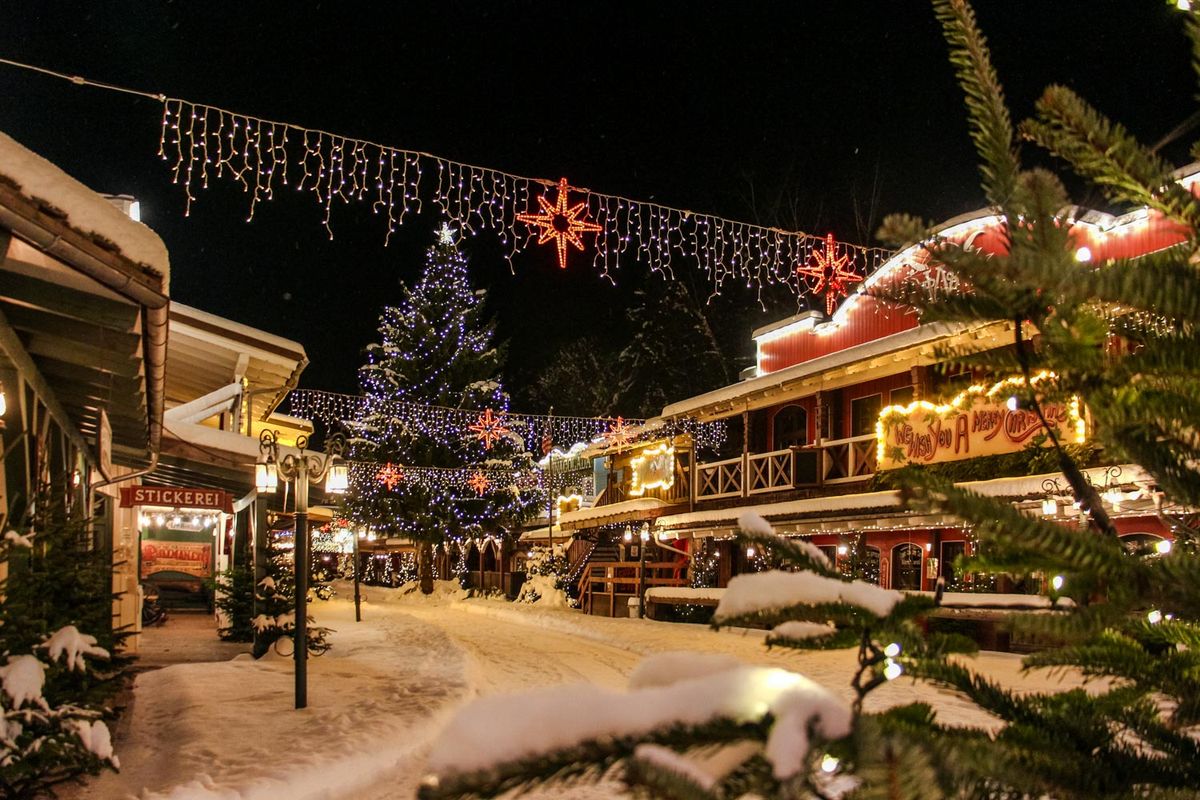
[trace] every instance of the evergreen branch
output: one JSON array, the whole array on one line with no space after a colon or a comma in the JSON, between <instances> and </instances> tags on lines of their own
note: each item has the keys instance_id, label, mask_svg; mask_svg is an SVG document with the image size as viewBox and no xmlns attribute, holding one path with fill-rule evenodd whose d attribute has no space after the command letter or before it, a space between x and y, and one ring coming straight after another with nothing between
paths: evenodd
<instances>
[{"instance_id":1,"label":"evergreen branch","mask_svg":"<svg viewBox=\"0 0 1200 800\"><path fill-rule=\"evenodd\" d=\"M1020 128L1023 135L1069 162L1077 173L1099 185L1113 201L1149 206L1193 229L1200 223L1200 207L1193 196L1172 179L1170 166L1136 141L1121 124L1110 121L1065 86L1050 86L1037 103L1038 118L1024 123Z\"/></svg>"},{"instance_id":2,"label":"evergreen branch","mask_svg":"<svg viewBox=\"0 0 1200 800\"><path fill-rule=\"evenodd\" d=\"M844 576L833 567L825 556L811 544L801 540L788 539L779 535L750 531L743 529L737 533L737 542L744 544L750 544L760 547L777 556L794 569L813 572L824 576L846 581Z\"/></svg>"},{"instance_id":3,"label":"evergreen branch","mask_svg":"<svg viewBox=\"0 0 1200 800\"><path fill-rule=\"evenodd\" d=\"M528 790L541 785L575 779L596 781L615 764L629 757L639 744L655 744L674 749L681 749L703 743L750 741L765 742L773 720L768 715L756 722L738 722L731 719L719 719L700 725L679 725L641 735L589 740L545 755L507 762L488 769L465 773L430 776L423 781L418 791L418 800L449 800L453 798L491 798L515 789Z\"/></svg>"},{"instance_id":4,"label":"evergreen branch","mask_svg":"<svg viewBox=\"0 0 1200 800\"><path fill-rule=\"evenodd\" d=\"M1006 209L1006 216L1015 217L1008 209L1017 191L1017 176L1019 169L1012 125L998 78L991 63L985 39L978 28L973 10L964 0L934 0L934 10L950 49L950 60L965 96L969 120L970 135L982 162L980 167L985 195L991 204Z\"/></svg>"}]
</instances>

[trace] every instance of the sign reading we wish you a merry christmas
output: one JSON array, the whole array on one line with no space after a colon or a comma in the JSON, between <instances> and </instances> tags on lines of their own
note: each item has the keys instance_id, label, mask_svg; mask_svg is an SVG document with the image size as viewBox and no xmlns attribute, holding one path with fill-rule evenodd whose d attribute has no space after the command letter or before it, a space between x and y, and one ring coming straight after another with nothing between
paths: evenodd
<instances>
[{"instance_id":1,"label":"sign reading we wish you a merry christmas","mask_svg":"<svg viewBox=\"0 0 1200 800\"><path fill-rule=\"evenodd\" d=\"M877 433L879 470L892 469L911 463L929 464L1018 451L1037 439L1044 431L1041 421L1033 410L1024 408L1013 409L995 397L994 391L969 390L947 405L940 406L920 401L903 407L891 407L881 411ZM1063 443L1081 443L1086 436L1077 401L1048 401L1041 403L1042 414Z\"/></svg>"}]
</instances>

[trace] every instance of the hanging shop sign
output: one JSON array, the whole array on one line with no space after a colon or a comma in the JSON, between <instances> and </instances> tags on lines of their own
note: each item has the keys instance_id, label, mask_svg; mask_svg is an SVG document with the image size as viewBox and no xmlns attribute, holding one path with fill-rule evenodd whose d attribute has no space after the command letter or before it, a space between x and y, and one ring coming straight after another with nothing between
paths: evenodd
<instances>
[{"instance_id":1,"label":"hanging shop sign","mask_svg":"<svg viewBox=\"0 0 1200 800\"><path fill-rule=\"evenodd\" d=\"M631 487L629 492L631 496L642 496L646 490L659 488L668 489L674 484L674 447L667 442L658 445L644 449L630 461L631 475Z\"/></svg>"},{"instance_id":2,"label":"hanging shop sign","mask_svg":"<svg viewBox=\"0 0 1200 800\"><path fill-rule=\"evenodd\" d=\"M909 464L930 464L976 457L1015 452L1034 442L1044 429L1036 413L1007 400L1012 393L1023 386L1024 380L1017 378L999 382L990 387L973 386L942 406L921 400L904 406L889 406L881 411L877 424L878 469L890 469ZM1042 414L1063 443L1082 443L1086 437L1086 427L1077 397L1067 401L1045 401L1040 403ZM1033 383L1054 378L1051 373L1041 373L1033 378Z\"/></svg>"},{"instance_id":3,"label":"hanging shop sign","mask_svg":"<svg viewBox=\"0 0 1200 800\"><path fill-rule=\"evenodd\" d=\"M146 579L158 573L175 573L197 578L209 578L213 575L212 561L213 547L211 542L193 542L143 539L141 543L141 578Z\"/></svg>"},{"instance_id":4,"label":"hanging shop sign","mask_svg":"<svg viewBox=\"0 0 1200 800\"><path fill-rule=\"evenodd\" d=\"M121 507L148 506L170 508L213 509L233 514L231 499L228 493L220 490L191 488L149 486L134 486L121 488Z\"/></svg>"}]
</instances>

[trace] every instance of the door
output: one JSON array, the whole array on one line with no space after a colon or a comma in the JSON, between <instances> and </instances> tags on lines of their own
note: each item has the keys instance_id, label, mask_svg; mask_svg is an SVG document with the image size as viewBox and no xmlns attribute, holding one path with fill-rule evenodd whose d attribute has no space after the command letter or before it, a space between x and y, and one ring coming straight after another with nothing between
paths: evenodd
<instances>
[{"instance_id":1,"label":"door","mask_svg":"<svg viewBox=\"0 0 1200 800\"><path fill-rule=\"evenodd\" d=\"M911 543L904 543L893 548L892 561L891 588L897 590L920 590L922 585L922 575L921 571L923 554L921 546Z\"/></svg>"}]
</instances>

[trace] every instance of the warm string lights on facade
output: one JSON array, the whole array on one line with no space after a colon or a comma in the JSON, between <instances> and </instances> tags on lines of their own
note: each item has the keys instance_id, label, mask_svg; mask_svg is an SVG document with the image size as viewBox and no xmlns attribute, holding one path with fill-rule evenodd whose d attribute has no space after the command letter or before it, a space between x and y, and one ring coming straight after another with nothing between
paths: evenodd
<instances>
[{"instance_id":1,"label":"warm string lights on facade","mask_svg":"<svg viewBox=\"0 0 1200 800\"><path fill-rule=\"evenodd\" d=\"M349 467L349 483L358 492L395 492L406 486L417 486L440 493L452 493L465 487L477 492L480 480L485 481L488 488L508 487L520 492L531 492L543 489L541 473L537 470L519 469L507 469L483 466L446 467L408 466L389 462L382 466L374 462L352 460L345 462Z\"/></svg>"}]
</instances>

